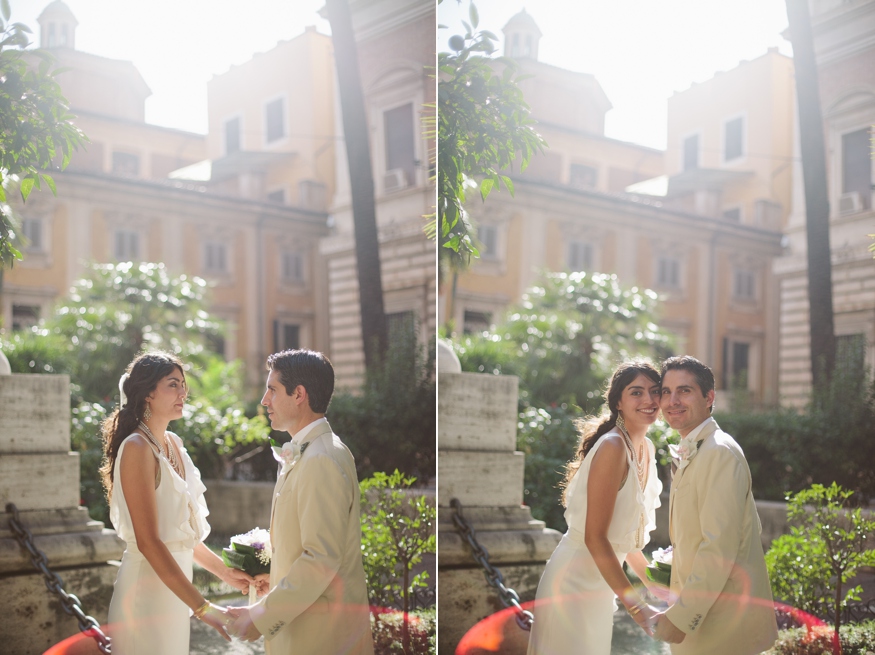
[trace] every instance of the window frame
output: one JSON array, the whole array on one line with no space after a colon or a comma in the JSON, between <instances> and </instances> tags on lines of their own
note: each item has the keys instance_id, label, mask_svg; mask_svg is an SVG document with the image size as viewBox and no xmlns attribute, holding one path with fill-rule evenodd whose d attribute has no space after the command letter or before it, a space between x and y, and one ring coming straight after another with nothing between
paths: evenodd
<instances>
[{"instance_id":1,"label":"window frame","mask_svg":"<svg viewBox=\"0 0 875 655\"><path fill-rule=\"evenodd\" d=\"M284 93L280 93L266 99L262 104L262 117L263 127L262 134L263 146L267 148L274 147L287 141L289 137L288 98L288 94ZM280 115L282 134L273 139L269 139L268 106L279 101L282 103Z\"/></svg>"}]
</instances>

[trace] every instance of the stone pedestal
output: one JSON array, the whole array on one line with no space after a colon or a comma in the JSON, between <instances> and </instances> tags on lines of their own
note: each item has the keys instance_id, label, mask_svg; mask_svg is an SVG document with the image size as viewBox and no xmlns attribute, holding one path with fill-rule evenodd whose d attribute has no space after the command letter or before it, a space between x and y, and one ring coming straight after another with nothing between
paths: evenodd
<instances>
[{"instance_id":1,"label":"stone pedestal","mask_svg":"<svg viewBox=\"0 0 875 655\"><path fill-rule=\"evenodd\" d=\"M40 652L78 632L77 621L64 612L57 597L46 589L43 576L34 569L26 552L19 545L9 527L5 507L10 501L17 506L22 524L33 534L35 546L46 554L50 568L61 577L66 591L78 597L86 613L105 623L117 567L109 561L121 558L125 544L100 522L91 520L86 509L79 506L79 455L70 451L70 401L68 377L51 375L0 375L0 511L4 512L0 525L0 615L5 617L2 650L6 655L29 655Z\"/></svg>"},{"instance_id":2,"label":"stone pedestal","mask_svg":"<svg viewBox=\"0 0 875 655\"><path fill-rule=\"evenodd\" d=\"M529 508L523 505L524 455L516 450L518 379L514 377L454 372L452 366L440 366L438 376L439 390L438 455L440 471L438 482L438 558L439 578L438 613L440 620L438 652L452 654L466 633L480 621L502 610L503 605L492 587L488 585L482 568L474 561L470 549L453 525L450 501L457 497L462 504L464 518L475 528L477 541L488 551L491 563L502 572L507 586L516 590L523 602L533 600L545 563L562 537L557 531L545 528L545 524L532 518ZM528 637L510 618L491 635L499 653L525 653Z\"/></svg>"}]
</instances>

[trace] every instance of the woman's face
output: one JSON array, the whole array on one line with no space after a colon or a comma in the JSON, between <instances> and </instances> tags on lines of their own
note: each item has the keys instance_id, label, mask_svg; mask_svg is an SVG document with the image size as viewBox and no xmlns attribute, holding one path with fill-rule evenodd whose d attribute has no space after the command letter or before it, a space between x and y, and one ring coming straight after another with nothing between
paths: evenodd
<instances>
[{"instance_id":1,"label":"woman's face","mask_svg":"<svg viewBox=\"0 0 875 655\"><path fill-rule=\"evenodd\" d=\"M184 404L188 391L184 375L180 369L176 368L173 372L161 379L147 399L152 412L155 417L169 421L182 417Z\"/></svg>"},{"instance_id":2,"label":"woman's face","mask_svg":"<svg viewBox=\"0 0 875 655\"><path fill-rule=\"evenodd\" d=\"M659 408L660 385L644 374L639 374L623 391L617 408L622 414L625 422L629 427L640 426L649 427L657 420Z\"/></svg>"}]
</instances>

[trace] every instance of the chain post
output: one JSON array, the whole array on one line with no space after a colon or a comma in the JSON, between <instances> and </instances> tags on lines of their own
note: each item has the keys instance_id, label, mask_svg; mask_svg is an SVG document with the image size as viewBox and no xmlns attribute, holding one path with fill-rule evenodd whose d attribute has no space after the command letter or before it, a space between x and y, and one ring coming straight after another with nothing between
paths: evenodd
<instances>
[{"instance_id":1,"label":"chain post","mask_svg":"<svg viewBox=\"0 0 875 655\"><path fill-rule=\"evenodd\" d=\"M516 621L519 627L526 631L530 631L534 620L533 614L529 611L522 608L519 596L516 591L504 585L504 579L500 570L490 564L488 551L476 540L476 534L472 526L464 517L462 513L462 504L457 498L453 498L449 504L455 511L452 517L453 522L460 535L465 539L472 551L472 555L475 560L484 570L484 574L489 585L495 588L502 603L507 608L513 608L516 614Z\"/></svg>"},{"instance_id":2,"label":"chain post","mask_svg":"<svg viewBox=\"0 0 875 655\"><path fill-rule=\"evenodd\" d=\"M17 507L11 502L6 505L6 511L10 516L8 520L9 525L21 547L27 551L30 557L32 565L43 575L46 588L59 597L63 610L68 614L76 618L79 630L86 635L96 641L100 652L106 655L111 655L111 639L101 630L100 625L95 619L85 613L77 596L65 592L63 588L63 582L59 576L49 569L48 561L44 553L35 546L32 533L22 525Z\"/></svg>"}]
</instances>

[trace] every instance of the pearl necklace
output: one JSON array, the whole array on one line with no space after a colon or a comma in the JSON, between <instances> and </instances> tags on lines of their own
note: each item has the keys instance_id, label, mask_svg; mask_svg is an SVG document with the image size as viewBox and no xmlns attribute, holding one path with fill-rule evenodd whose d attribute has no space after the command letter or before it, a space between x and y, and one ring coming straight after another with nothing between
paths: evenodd
<instances>
[{"instance_id":1,"label":"pearl necklace","mask_svg":"<svg viewBox=\"0 0 875 655\"><path fill-rule=\"evenodd\" d=\"M144 431L145 435L160 452L165 455L172 467L181 478L185 479L184 472L181 467L174 448L171 442L169 435L165 432L164 436L167 450L166 455L164 449L159 445L158 441L147 425L142 420L139 424L140 428Z\"/></svg>"},{"instance_id":2,"label":"pearl necklace","mask_svg":"<svg viewBox=\"0 0 875 655\"><path fill-rule=\"evenodd\" d=\"M617 426L624 439L626 445L630 452L631 457L634 464L640 489L644 491L647 480L647 468L642 457L637 456L633 445L624 425L618 424ZM644 547L645 530L646 526L645 521L645 514L643 510L639 514L638 527L636 531L636 549L640 549Z\"/></svg>"}]
</instances>

